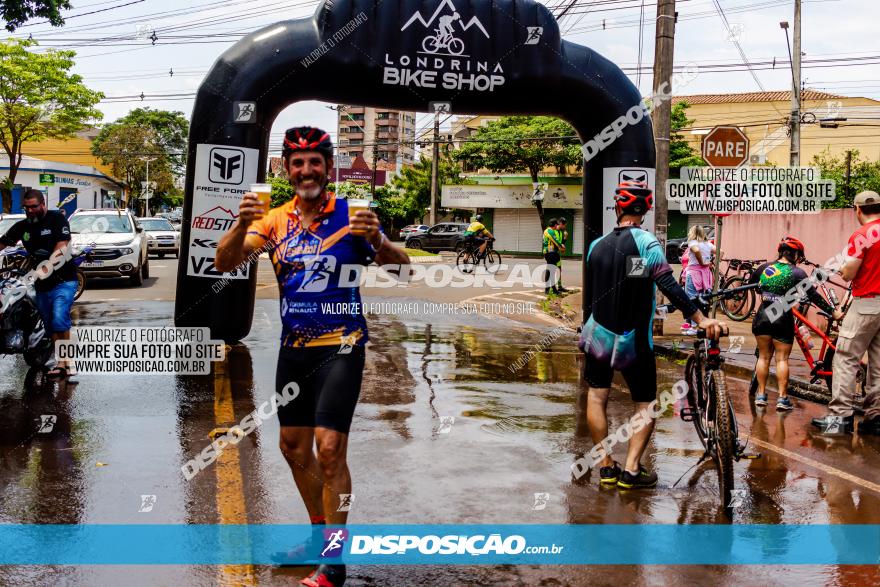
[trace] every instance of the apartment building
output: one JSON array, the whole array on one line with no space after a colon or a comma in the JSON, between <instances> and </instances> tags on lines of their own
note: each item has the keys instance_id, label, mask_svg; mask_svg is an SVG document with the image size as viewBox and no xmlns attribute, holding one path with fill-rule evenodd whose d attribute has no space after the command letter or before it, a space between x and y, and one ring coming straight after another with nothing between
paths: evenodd
<instances>
[{"instance_id":1,"label":"apartment building","mask_svg":"<svg viewBox=\"0 0 880 587\"><path fill-rule=\"evenodd\" d=\"M337 122L339 156L348 156L353 160L360 155L372 167L375 155L376 169L394 172L401 166L413 164L415 148L416 113L361 106L339 105Z\"/></svg>"}]
</instances>

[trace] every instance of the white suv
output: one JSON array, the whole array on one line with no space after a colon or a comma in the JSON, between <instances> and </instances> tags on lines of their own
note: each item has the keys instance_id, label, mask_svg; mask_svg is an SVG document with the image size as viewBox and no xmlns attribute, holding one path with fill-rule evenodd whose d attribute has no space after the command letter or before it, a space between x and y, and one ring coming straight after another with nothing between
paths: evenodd
<instances>
[{"instance_id":1,"label":"white suv","mask_svg":"<svg viewBox=\"0 0 880 587\"><path fill-rule=\"evenodd\" d=\"M80 265L80 269L89 277L129 277L132 285L141 287L144 279L149 277L148 250L147 240L143 229L132 214L125 210L79 210L69 218L73 246L93 246L91 258Z\"/></svg>"}]
</instances>

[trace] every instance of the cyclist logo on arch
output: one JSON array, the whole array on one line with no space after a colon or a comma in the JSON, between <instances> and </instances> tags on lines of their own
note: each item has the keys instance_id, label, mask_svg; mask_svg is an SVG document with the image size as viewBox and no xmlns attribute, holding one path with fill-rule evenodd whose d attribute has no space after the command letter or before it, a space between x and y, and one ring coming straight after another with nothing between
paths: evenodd
<instances>
[{"instance_id":1,"label":"cyclist logo on arch","mask_svg":"<svg viewBox=\"0 0 880 587\"><path fill-rule=\"evenodd\" d=\"M445 49L452 55L461 55L464 51L464 42L460 39L454 36L453 22L460 21L461 17L457 11L450 15L445 15L439 18L439 25L434 31L434 35L425 37L422 43L422 47L425 52L434 54L439 52L440 50Z\"/></svg>"}]
</instances>

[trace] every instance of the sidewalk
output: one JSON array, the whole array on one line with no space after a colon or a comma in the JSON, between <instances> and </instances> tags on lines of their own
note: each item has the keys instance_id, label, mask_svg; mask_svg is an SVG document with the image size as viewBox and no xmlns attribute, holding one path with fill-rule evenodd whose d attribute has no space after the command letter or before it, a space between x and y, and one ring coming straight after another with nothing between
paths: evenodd
<instances>
[{"instance_id":1,"label":"sidewalk","mask_svg":"<svg viewBox=\"0 0 880 587\"><path fill-rule=\"evenodd\" d=\"M717 318L726 322L730 330L730 336L722 345L726 371L748 378L754 373L756 342L751 332L751 320L740 322L729 321L723 313L719 312ZM789 392L792 396L827 404L830 400L830 393L825 383L811 384L809 366L799 346L795 343L789 361ZM663 335L654 337L654 344L658 354L678 359L686 358L692 350L694 337L681 335L680 327L684 319L679 311L669 315L664 322ZM582 300L580 294L564 298L580 318L582 308ZM776 389L775 363L771 363L771 376L767 386L771 389Z\"/></svg>"}]
</instances>

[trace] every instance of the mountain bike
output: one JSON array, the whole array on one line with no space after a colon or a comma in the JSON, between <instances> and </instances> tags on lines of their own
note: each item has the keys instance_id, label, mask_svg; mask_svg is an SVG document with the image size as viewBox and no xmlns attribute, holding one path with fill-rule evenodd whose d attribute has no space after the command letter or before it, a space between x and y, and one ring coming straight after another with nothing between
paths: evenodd
<instances>
[{"instance_id":1,"label":"mountain bike","mask_svg":"<svg viewBox=\"0 0 880 587\"><path fill-rule=\"evenodd\" d=\"M711 458L718 472L719 492L725 514L732 518L732 493L734 488L733 463L743 458L757 458L758 455L747 454L738 439L738 426L729 393L723 368L725 360L722 356L719 341L708 339L704 330L698 328L693 353L688 358L685 365L685 381L687 385L686 407L681 409L680 416L683 421L693 423L705 451L699 462ZM752 284L699 296L695 301L705 314L711 304L756 288L760 284ZM727 331L721 336L728 336Z\"/></svg>"},{"instance_id":2,"label":"mountain bike","mask_svg":"<svg viewBox=\"0 0 880 587\"><path fill-rule=\"evenodd\" d=\"M435 35L423 38L422 48L425 52L434 54L444 48L448 50L451 55L461 55L465 50L464 42L460 39L451 34L445 34L438 29Z\"/></svg>"},{"instance_id":3,"label":"mountain bike","mask_svg":"<svg viewBox=\"0 0 880 587\"><path fill-rule=\"evenodd\" d=\"M481 254L479 251L479 247L474 241L465 241L462 249L459 253L456 260L456 266L464 273L472 273L481 262L488 272L494 274L500 269L501 263L501 257L499 253L493 249L494 238L488 239L485 252Z\"/></svg>"},{"instance_id":4,"label":"mountain bike","mask_svg":"<svg viewBox=\"0 0 880 587\"><path fill-rule=\"evenodd\" d=\"M734 289L747 284L752 277L753 272L767 260L750 260L728 259L728 266L723 277L719 277L720 286L718 290L725 290ZM754 311L756 306L757 296L754 288L740 292L720 302L720 308L727 317L735 321L743 321L750 317ZM731 269L736 272L732 275L728 275Z\"/></svg>"}]
</instances>

